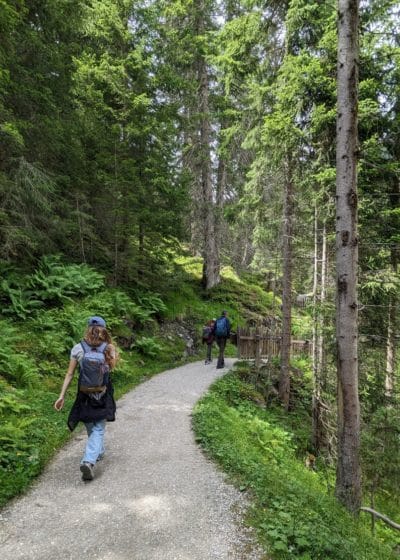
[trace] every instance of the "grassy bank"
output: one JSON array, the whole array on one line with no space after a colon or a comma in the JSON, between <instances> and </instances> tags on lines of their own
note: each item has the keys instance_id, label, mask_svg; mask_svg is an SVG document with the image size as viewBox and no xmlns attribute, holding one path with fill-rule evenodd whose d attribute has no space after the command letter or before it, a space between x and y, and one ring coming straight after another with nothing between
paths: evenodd
<instances>
[{"instance_id":1,"label":"grassy bank","mask_svg":"<svg viewBox=\"0 0 400 560\"><path fill-rule=\"evenodd\" d=\"M295 441L292 433L283 429L274 411L257 406L258 396L250 385L244 384L234 372L215 383L208 394L198 403L193 416L194 429L198 440L210 456L214 458L232 478L237 486L243 490L249 490L253 505L250 514L250 522L257 530L261 542L273 559L331 560L379 560L395 558L388 546L371 536L366 521L356 521L327 493L325 476L306 468L297 456Z\"/></svg>"}]
</instances>

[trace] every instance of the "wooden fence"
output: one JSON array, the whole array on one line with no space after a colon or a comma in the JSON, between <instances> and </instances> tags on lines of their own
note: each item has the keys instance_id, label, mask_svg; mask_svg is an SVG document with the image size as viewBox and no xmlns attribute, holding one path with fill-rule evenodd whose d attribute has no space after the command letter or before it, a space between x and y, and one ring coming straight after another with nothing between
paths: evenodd
<instances>
[{"instance_id":1,"label":"wooden fence","mask_svg":"<svg viewBox=\"0 0 400 560\"><path fill-rule=\"evenodd\" d=\"M268 359L272 357L280 355L281 337L264 328L248 328L238 327L237 332L237 339L238 357L241 359L254 359L258 365L261 359ZM291 355L300 355L304 354L308 355L312 355L312 343L307 340L291 340Z\"/></svg>"}]
</instances>

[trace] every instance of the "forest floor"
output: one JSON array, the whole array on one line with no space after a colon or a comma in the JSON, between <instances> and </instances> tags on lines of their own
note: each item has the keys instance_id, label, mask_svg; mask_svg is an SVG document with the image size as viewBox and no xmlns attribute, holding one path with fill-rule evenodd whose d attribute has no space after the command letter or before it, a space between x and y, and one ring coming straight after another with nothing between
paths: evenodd
<instances>
[{"instance_id":1,"label":"forest floor","mask_svg":"<svg viewBox=\"0 0 400 560\"><path fill-rule=\"evenodd\" d=\"M245 528L243 521L247 506L245 496L227 482L224 476L204 455L195 442L191 426L191 414L193 406L210 384L233 364L233 360L227 358L225 370L217 370L214 363L206 366L201 362L192 363L160 374L145 382L118 401L117 421L106 426L106 456L96 465L95 480L86 482L80 478L79 463L86 437L80 430L55 457L25 496L14 500L0 512L0 555L3 560L61 560L81 558L107 560L259 560L265 557L255 543L251 530Z\"/></svg>"}]
</instances>

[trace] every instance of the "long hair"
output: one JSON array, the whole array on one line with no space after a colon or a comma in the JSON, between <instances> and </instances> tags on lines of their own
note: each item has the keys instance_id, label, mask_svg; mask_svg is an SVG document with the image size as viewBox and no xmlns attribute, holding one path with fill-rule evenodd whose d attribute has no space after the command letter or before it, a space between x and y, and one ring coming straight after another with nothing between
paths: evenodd
<instances>
[{"instance_id":1,"label":"long hair","mask_svg":"<svg viewBox=\"0 0 400 560\"><path fill-rule=\"evenodd\" d=\"M88 345L93 347L100 346L104 341L108 345L104 353L106 362L112 370L118 362L119 356L116 348L109 333L106 328L96 325L88 327L84 335L84 339Z\"/></svg>"}]
</instances>

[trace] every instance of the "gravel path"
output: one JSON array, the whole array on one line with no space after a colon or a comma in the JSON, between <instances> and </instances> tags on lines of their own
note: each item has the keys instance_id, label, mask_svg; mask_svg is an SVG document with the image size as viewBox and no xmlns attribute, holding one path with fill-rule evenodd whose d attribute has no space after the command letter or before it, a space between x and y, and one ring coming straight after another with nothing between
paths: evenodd
<instances>
[{"instance_id":1,"label":"gravel path","mask_svg":"<svg viewBox=\"0 0 400 560\"><path fill-rule=\"evenodd\" d=\"M86 436L80 433L62 449L27 494L1 511L0 518L0 560L80 560L261 560L264 556L252 543L252 535L239 523L246 506L243 496L225 481L224 477L204 455L195 443L191 427L191 409L215 378L226 371L198 362L159 374L126 395L118 403L117 421L106 426L106 456L97 466L95 479L89 483L80 479L79 463ZM232 365L232 360L226 360L228 367Z\"/></svg>"}]
</instances>

